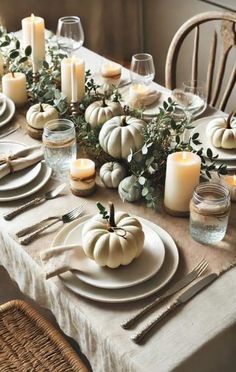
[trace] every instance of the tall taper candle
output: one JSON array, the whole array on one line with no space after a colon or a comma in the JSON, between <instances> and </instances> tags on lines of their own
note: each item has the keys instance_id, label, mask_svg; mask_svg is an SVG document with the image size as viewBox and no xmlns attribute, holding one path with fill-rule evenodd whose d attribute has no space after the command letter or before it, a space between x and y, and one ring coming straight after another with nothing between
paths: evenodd
<instances>
[{"instance_id":1,"label":"tall taper candle","mask_svg":"<svg viewBox=\"0 0 236 372\"><path fill-rule=\"evenodd\" d=\"M67 96L69 102L73 97L73 102L80 102L83 97L84 97L85 93L85 66L83 60L75 57L71 58L64 58L61 63L61 90L64 95ZM74 92L72 98L72 87ZM73 79L73 84L71 83Z\"/></svg>"},{"instance_id":2,"label":"tall taper candle","mask_svg":"<svg viewBox=\"0 0 236 372\"><path fill-rule=\"evenodd\" d=\"M177 152L169 155L167 159L164 202L165 207L168 213L175 215L182 216L188 215L189 211L189 204L193 194L194 189L199 183L201 163L201 158L197 155L191 152L184 151L182 152Z\"/></svg>"},{"instance_id":3,"label":"tall taper candle","mask_svg":"<svg viewBox=\"0 0 236 372\"><path fill-rule=\"evenodd\" d=\"M26 47L31 44L32 50L32 61L34 72L37 72L41 64L45 57L45 32L44 19L40 17L37 17L32 14L31 17L24 18L22 21L23 41L23 46Z\"/></svg>"}]
</instances>

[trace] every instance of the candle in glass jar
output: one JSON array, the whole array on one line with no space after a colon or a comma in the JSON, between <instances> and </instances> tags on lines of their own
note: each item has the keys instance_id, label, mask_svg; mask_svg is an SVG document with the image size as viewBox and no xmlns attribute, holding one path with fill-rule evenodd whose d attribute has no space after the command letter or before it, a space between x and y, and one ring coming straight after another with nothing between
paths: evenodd
<instances>
[{"instance_id":1,"label":"candle in glass jar","mask_svg":"<svg viewBox=\"0 0 236 372\"><path fill-rule=\"evenodd\" d=\"M168 155L167 161L165 187L164 204L166 209L170 214L179 215L188 215L189 211L189 204L193 194L194 189L199 183L201 163L201 158L197 155L191 152L184 151L182 152L178 152Z\"/></svg>"},{"instance_id":2,"label":"candle in glass jar","mask_svg":"<svg viewBox=\"0 0 236 372\"><path fill-rule=\"evenodd\" d=\"M3 94L4 94L8 97L13 100L14 103L18 106L23 106L27 101L26 79L26 78L25 74L18 72L10 72L12 73L5 74L2 79L2 88Z\"/></svg>"},{"instance_id":3,"label":"candle in glass jar","mask_svg":"<svg viewBox=\"0 0 236 372\"><path fill-rule=\"evenodd\" d=\"M96 174L95 171L95 164L92 160L88 159L78 159L73 161L72 161L70 165L70 186L73 193L74 194L80 196L86 196L92 194L95 189L96 184L95 181Z\"/></svg>"},{"instance_id":4,"label":"candle in glass jar","mask_svg":"<svg viewBox=\"0 0 236 372\"><path fill-rule=\"evenodd\" d=\"M83 60L75 57L71 58L64 58L61 63L61 90L64 95L68 97L68 101L79 102L81 101L85 94L85 65Z\"/></svg>"},{"instance_id":5,"label":"candle in glass jar","mask_svg":"<svg viewBox=\"0 0 236 372\"><path fill-rule=\"evenodd\" d=\"M236 201L236 174L234 175L229 175L225 176L224 181L227 186L228 187L230 191L231 199L232 201Z\"/></svg>"},{"instance_id":6,"label":"candle in glass jar","mask_svg":"<svg viewBox=\"0 0 236 372\"><path fill-rule=\"evenodd\" d=\"M121 75L121 65L118 64L114 62L108 61L104 61L101 66L101 74L103 78L115 78L119 79Z\"/></svg>"},{"instance_id":7,"label":"candle in glass jar","mask_svg":"<svg viewBox=\"0 0 236 372\"><path fill-rule=\"evenodd\" d=\"M22 21L23 43L25 49L29 44L32 49L32 56L31 54L33 68L33 72L37 72L39 69L41 64L45 57L45 30L44 19L40 17L37 17L32 14L31 16L23 19Z\"/></svg>"}]
</instances>

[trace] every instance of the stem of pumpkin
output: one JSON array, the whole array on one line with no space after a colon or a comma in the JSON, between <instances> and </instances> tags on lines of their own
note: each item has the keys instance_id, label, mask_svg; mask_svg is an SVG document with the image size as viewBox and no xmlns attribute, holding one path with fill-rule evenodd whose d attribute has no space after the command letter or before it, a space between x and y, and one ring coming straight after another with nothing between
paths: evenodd
<instances>
[{"instance_id":1,"label":"stem of pumpkin","mask_svg":"<svg viewBox=\"0 0 236 372\"><path fill-rule=\"evenodd\" d=\"M10 71L12 75L13 78L15 78L15 76L14 71Z\"/></svg>"},{"instance_id":2,"label":"stem of pumpkin","mask_svg":"<svg viewBox=\"0 0 236 372\"><path fill-rule=\"evenodd\" d=\"M41 102L39 104L40 108L40 112L44 112L43 106Z\"/></svg>"},{"instance_id":3,"label":"stem of pumpkin","mask_svg":"<svg viewBox=\"0 0 236 372\"><path fill-rule=\"evenodd\" d=\"M123 127L128 125L126 121L126 117L125 115L122 119L120 127L121 125Z\"/></svg>"},{"instance_id":4,"label":"stem of pumpkin","mask_svg":"<svg viewBox=\"0 0 236 372\"><path fill-rule=\"evenodd\" d=\"M110 202L109 203L110 209L109 222L109 226L112 227L116 227L115 220L115 213L114 204Z\"/></svg>"},{"instance_id":5,"label":"stem of pumpkin","mask_svg":"<svg viewBox=\"0 0 236 372\"><path fill-rule=\"evenodd\" d=\"M102 99L102 107L107 107L107 105L105 101L106 98L104 96Z\"/></svg>"},{"instance_id":6,"label":"stem of pumpkin","mask_svg":"<svg viewBox=\"0 0 236 372\"><path fill-rule=\"evenodd\" d=\"M231 124L230 126L231 122L231 119L234 113L233 110L229 115L226 122L227 126L226 127L227 129L231 129Z\"/></svg>"}]
</instances>

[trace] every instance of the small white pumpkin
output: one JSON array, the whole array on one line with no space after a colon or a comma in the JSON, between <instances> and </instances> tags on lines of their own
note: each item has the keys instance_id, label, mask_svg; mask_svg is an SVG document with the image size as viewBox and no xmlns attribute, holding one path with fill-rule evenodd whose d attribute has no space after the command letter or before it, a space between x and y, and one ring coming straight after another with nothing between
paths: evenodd
<instances>
[{"instance_id":1,"label":"small white pumpkin","mask_svg":"<svg viewBox=\"0 0 236 372\"><path fill-rule=\"evenodd\" d=\"M236 119L231 121L231 120L233 113L232 113L228 116L227 120L224 118L217 118L212 120L208 123L207 130L207 135L211 142L213 146L217 148L230 149L236 149Z\"/></svg>"},{"instance_id":2,"label":"small white pumpkin","mask_svg":"<svg viewBox=\"0 0 236 372\"><path fill-rule=\"evenodd\" d=\"M122 200L123 201L134 202L140 199L141 197L142 188L138 181L136 176L132 175L125 178L121 181L119 185L118 190L119 195Z\"/></svg>"},{"instance_id":3,"label":"small white pumpkin","mask_svg":"<svg viewBox=\"0 0 236 372\"><path fill-rule=\"evenodd\" d=\"M108 120L117 115L121 115L123 112L122 108L119 102L114 102L103 99L102 101L96 101L89 105L87 108L85 112L85 120L90 124L92 128L94 128L103 124Z\"/></svg>"},{"instance_id":4,"label":"small white pumpkin","mask_svg":"<svg viewBox=\"0 0 236 372\"><path fill-rule=\"evenodd\" d=\"M103 126L99 134L99 142L104 151L116 159L126 159L129 154L131 149L134 153L141 148L143 144L143 135L142 131L146 124L143 120L135 118L130 116L123 116L117 116L107 121Z\"/></svg>"},{"instance_id":5,"label":"small white pumpkin","mask_svg":"<svg viewBox=\"0 0 236 372\"><path fill-rule=\"evenodd\" d=\"M109 188L117 188L120 182L123 180L126 175L126 171L124 167L120 164L117 162L110 162L103 164L103 165L100 169L100 177L104 185Z\"/></svg>"},{"instance_id":6,"label":"small white pumpkin","mask_svg":"<svg viewBox=\"0 0 236 372\"><path fill-rule=\"evenodd\" d=\"M28 124L32 127L38 129L43 129L45 124L49 121L58 118L58 111L52 106L48 104L44 103L39 103L30 107L28 111L27 110L26 119Z\"/></svg>"},{"instance_id":7,"label":"small white pumpkin","mask_svg":"<svg viewBox=\"0 0 236 372\"><path fill-rule=\"evenodd\" d=\"M143 249L144 241L144 234L141 223L135 218L124 212L118 212L114 213L114 207L112 203L110 206L110 212L109 221L105 219L100 215L96 215L85 224L82 231L82 239L83 249L86 255L93 260L100 266L107 266L111 268L116 268L122 265L127 265L140 255Z\"/></svg>"}]
</instances>

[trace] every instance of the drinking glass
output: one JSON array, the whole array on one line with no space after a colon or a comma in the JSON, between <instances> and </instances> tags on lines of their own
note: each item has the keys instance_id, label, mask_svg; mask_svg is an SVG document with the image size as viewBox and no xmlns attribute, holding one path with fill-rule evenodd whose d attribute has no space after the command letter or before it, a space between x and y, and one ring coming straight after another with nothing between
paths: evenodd
<instances>
[{"instance_id":1,"label":"drinking glass","mask_svg":"<svg viewBox=\"0 0 236 372\"><path fill-rule=\"evenodd\" d=\"M74 125L72 121L65 119L55 119L47 122L44 128L43 135L44 153L44 157L47 165L53 169L54 175L55 178L64 179L68 176L69 172L70 162L76 159L77 152L76 143L76 134Z\"/></svg>"},{"instance_id":2,"label":"drinking glass","mask_svg":"<svg viewBox=\"0 0 236 372\"><path fill-rule=\"evenodd\" d=\"M58 42L62 50L66 51L69 55L70 57L74 51L78 49L83 45L84 41L84 34L80 18L77 16L66 16L61 18L58 21L57 30L56 34L58 38Z\"/></svg>"},{"instance_id":3,"label":"drinking glass","mask_svg":"<svg viewBox=\"0 0 236 372\"><path fill-rule=\"evenodd\" d=\"M206 85L205 83L201 81L192 80L190 81L186 81L182 83L182 87L173 90L172 95L173 97L176 101L179 109L190 112L193 116L202 113L206 107Z\"/></svg>"},{"instance_id":4,"label":"drinking glass","mask_svg":"<svg viewBox=\"0 0 236 372\"><path fill-rule=\"evenodd\" d=\"M228 188L218 183L212 182L203 182L197 186L193 193L193 197L190 203L190 234L193 239L203 244L213 244L217 243L223 239L225 235L227 227L230 208L230 192Z\"/></svg>"},{"instance_id":5,"label":"drinking glass","mask_svg":"<svg viewBox=\"0 0 236 372\"><path fill-rule=\"evenodd\" d=\"M153 57L149 54L145 53L140 53L132 56L130 71L130 76L132 84L135 84L148 85L153 81L155 74L155 69L153 61Z\"/></svg>"}]
</instances>

